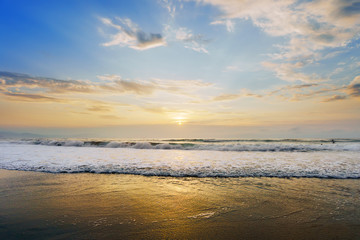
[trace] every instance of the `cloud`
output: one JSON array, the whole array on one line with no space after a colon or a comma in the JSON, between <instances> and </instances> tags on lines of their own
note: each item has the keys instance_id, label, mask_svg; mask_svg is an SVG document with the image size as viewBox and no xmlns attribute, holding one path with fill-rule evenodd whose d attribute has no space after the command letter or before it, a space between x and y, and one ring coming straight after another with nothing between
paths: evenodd
<instances>
[{"instance_id":1,"label":"cloud","mask_svg":"<svg viewBox=\"0 0 360 240\"><path fill-rule=\"evenodd\" d=\"M108 81L110 80L112 82L105 84L99 86L104 90L116 92L121 93L133 93L139 95L147 95L151 94L156 90L158 90L157 86L156 86L150 82L140 81L134 81L122 79L121 76L115 75L107 75L103 76L96 76L100 79L104 79Z\"/></svg>"},{"instance_id":2,"label":"cloud","mask_svg":"<svg viewBox=\"0 0 360 240\"><path fill-rule=\"evenodd\" d=\"M87 108L88 111L97 112L107 112L112 111L112 108L110 106L100 105L94 105Z\"/></svg>"},{"instance_id":3,"label":"cloud","mask_svg":"<svg viewBox=\"0 0 360 240\"><path fill-rule=\"evenodd\" d=\"M174 3L170 0L160 0L159 2L162 6L163 7L166 9L171 17L171 18L175 18L176 11L176 7Z\"/></svg>"},{"instance_id":4,"label":"cloud","mask_svg":"<svg viewBox=\"0 0 360 240\"><path fill-rule=\"evenodd\" d=\"M173 0L158 0L161 6L165 8L169 14L171 18L169 19L169 23L165 25L164 32L165 38L167 42L182 42L184 45L184 47L193 50L197 52L204 53L208 54L208 51L205 46L209 41L203 35L199 34L195 34L189 29L185 27L181 27L175 26L175 17L177 9L183 9L183 3L179 0L180 5L176 5Z\"/></svg>"},{"instance_id":5,"label":"cloud","mask_svg":"<svg viewBox=\"0 0 360 240\"><path fill-rule=\"evenodd\" d=\"M147 81L131 81L122 79L119 75L105 75L103 76L97 76L100 80L111 81L111 82L105 85L101 85L101 88L112 91L125 92L129 92L134 93L138 95L149 95L156 91L162 91L170 93L180 94L190 96L193 92L210 87L213 87L213 84L205 82L201 80L181 80L165 79L153 78Z\"/></svg>"},{"instance_id":6,"label":"cloud","mask_svg":"<svg viewBox=\"0 0 360 240\"><path fill-rule=\"evenodd\" d=\"M281 79L285 81L292 82L301 81L299 82L310 83L326 81L326 79L324 79L315 74L313 74L309 75L295 70L297 69L301 69L304 65L305 64L301 62L293 63L279 63L267 62L263 62L262 65L267 68L275 72L276 76Z\"/></svg>"},{"instance_id":7,"label":"cloud","mask_svg":"<svg viewBox=\"0 0 360 240\"><path fill-rule=\"evenodd\" d=\"M289 38L289 43L284 49L283 57L287 58L298 56L305 56L319 50L329 47L337 47L344 46L359 33L360 25L360 17L359 2L354 0L330 0L308 1L285 0L281 1L275 0L260 0L254 1L242 0L238 1L226 0L194 0L203 4L210 4L219 8L223 14L215 23L219 23L234 19L249 19L257 26L270 35L275 36L285 36Z\"/></svg>"},{"instance_id":8,"label":"cloud","mask_svg":"<svg viewBox=\"0 0 360 240\"><path fill-rule=\"evenodd\" d=\"M198 90L199 88L203 88L212 87L215 85L211 83L209 83L199 79L197 80L176 80L168 79L152 78L150 81L159 86L163 89L173 91L189 91Z\"/></svg>"},{"instance_id":9,"label":"cloud","mask_svg":"<svg viewBox=\"0 0 360 240\"><path fill-rule=\"evenodd\" d=\"M336 75L343 72L345 69L342 67L338 67L340 68L337 68L330 73L330 76Z\"/></svg>"},{"instance_id":10,"label":"cloud","mask_svg":"<svg viewBox=\"0 0 360 240\"><path fill-rule=\"evenodd\" d=\"M335 92L339 90L339 87L331 85L326 87L323 86L325 85L321 85L318 83L311 83L313 84L308 84L290 85L278 88L274 90L266 92L263 96L275 96L287 101L300 101L305 100L311 98L316 98L320 96L318 95L325 94L331 92Z\"/></svg>"},{"instance_id":11,"label":"cloud","mask_svg":"<svg viewBox=\"0 0 360 240\"><path fill-rule=\"evenodd\" d=\"M260 94L257 94L253 93L246 89L241 89L243 90L239 93L235 94L226 94L228 93L221 94L217 96L216 96L211 100L214 101L228 101L237 99L245 97L251 97L260 98L264 96Z\"/></svg>"},{"instance_id":12,"label":"cloud","mask_svg":"<svg viewBox=\"0 0 360 240\"><path fill-rule=\"evenodd\" d=\"M161 46L166 46L166 42L162 35L158 33L154 34L155 33L146 33L142 30L128 18L116 18L118 25L111 20L107 18L100 18L100 21L105 25L111 28L117 32L109 35L111 40L101 45L108 47L109 46L115 46L117 45L123 47L127 47L132 48L138 50L144 50Z\"/></svg>"},{"instance_id":13,"label":"cloud","mask_svg":"<svg viewBox=\"0 0 360 240\"><path fill-rule=\"evenodd\" d=\"M164 107L150 106L144 106L146 107L142 107L140 108L148 112L153 113L159 114L163 114L167 112L165 108Z\"/></svg>"},{"instance_id":14,"label":"cloud","mask_svg":"<svg viewBox=\"0 0 360 240\"><path fill-rule=\"evenodd\" d=\"M348 84L347 91L350 96L356 97L360 97L360 74L358 77L357 75L349 85Z\"/></svg>"},{"instance_id":15,"label":"cloud","mask_svg":"<svg viewBox=\"0 0 360 240\"><path fill-rule=\"evenodd\" d=\"M24 100L29 99L41 101L63 101L57 96L72 94L73 99L80 98L74 94L82 93L84 98L87 93L92 96L108 94L131 94L139 96L148 96L160 91L170 94L178 94L189 97L196 98L197 92L201 90L206 90L210 88L214 88L213 84L205 82L201 80L183 80L163 79L153 78L149 80L138 80L124 79L118 75L100 75L96 77L102 82L97 82L74 80L61 80L52 78L38 77L25 74L6 72L0 72L0 94L19 100Z\"/></svg>"},{"instance_id":16,"label":"cloud","mask_svg":"<svg viewBox=\"0 0 360 240\"><path fill-rule=\"evenodd\" d=\"M226 26L226 30L229 32L234 32L235 26L234 22L232 20L228 19L224 20L217 20L210 23L212 25L224 25Z\"/></svg>"},{"instance_id":17,"label":"cloud","mask_svg":"<svg viewBox=\"0 0 360 240\"><path fill-rule=\"evenodd\" d=\"M269 35L276 37L282 37L284 43L278 46L277 51L268 55L273 59L279 62L263 64L264 66L274 70L277 76L281 79L290 82L299 81L308 83L322 81L321 77L314 74L308 74L303 72L303 68L309 64L313 64L321 60L333 57L342 52L341 49L346 47L353 41L359 38L360 34L360 2L357 0L325 0L309 1L287 0L256 0L252 1L248 0L191 0L200 4L207 5L211 5L216 7L222 12L210 24L214 25L219 24L227 25L229 30L234 27L231 21L238 20L247 20L252 22L256 26ZM333 52L326 51L324 50L332 50ZM296 65L301 62L301 66Z\"/></svg>"},{"instance_id":18,"label":"cloud","mask_svg":"<svg viewBox=\"0 0 360 240\"><path fill-rule=\"evenodd\" d=\"M338 94L343 94L343 90L347 87L343 86L338 86L330 84L301 84L303 85L287 86L283 87L268 93L268 96L277 96L283 98L284 100L295 101L301 101L309 99L316 99L320 97L328 96L331 94L340 95Z\"/></svg>"},{"instance_id":19,"label":"cloud","mask_svg":"<svg viewBox=\"0 0 360 240\"><path fill-rule=\"evenodd\" d=\"M341 100L347 99L348 97L344 95L335 95L329 98L324 99L322 102L331 102Z\"/></svg>"},{"instance_id":20,"label":"cloud","mask_svg":"<svg viewBox=\"0 0 360 240\"><path fill-rule=\"evenodd\" d=\"M120 89L126 92L131 92L135 93L139 95L146 95L150 94L154 91L156 90L156 86L149 84L136 82L132 81L122 80L118 80L114 82L120 87Z\"/></svg>"},{"instance_id":21,"label":"cloud","mask_svg":"<svg viewBox=\"0 0 360 240\"><path fill-rule=\"evenodd\" d=\"M220 95L219 95L213 98L213 101L221 101L234 100L239 98L242 97L242 94L222 94Z\"/></svg>"},{"instance_id":22,"label":"cloud","mask_svg":"<svg viewBox=\"0 0 360 240\"><path fill-rule=\"evenodd\" d=\"M268 94L270 95L274 95L281 92L287 92L295 90L301 90L305 89L319 86L319 84L318 84L312 83L314 84L306 84L294 85L290 85L283 87L277 89L269 92Z\"/></svg>"},{"instance_id":23,"label":"cloud","mask_svg":"<svg viewBox=\"0 0 360 240\"><path fill-rule=\"evenodd\" d=\"M207 53L209 51L205 48L205 44L209 41L205 39L204 38L201 34L193 34L192 31L184 27L182 27L172 31L176 32L175 33L175 36L176 40L183 42L185 46L185 48L188 48L198 52Z\"/></svg>"},{"instance_id":24,"label":"cloud","mask_svg":"<svg viewBox=\"0 0 360 240\"><path fill-rule=\"evenodd\" d=\"M17 101L24 101L43 102L63 102L65 101L61 99L44 96L40 94L33 94L17 93L5 92L4 95L11 98L12 100Z\"/></svg>"},{"instance_id":25,"label":"cloud","mask_svg":"<svg viewBox=\"0 0 360 240\"><path fill-rule=\"evenodd\" d=\"M143 31L129 19L116 17L117 23L114 23L110 18L99 18L102 23L116 32L108 35L111 40L102 44L102 45L107 47L112 46L116 46L127 47L138 50L144 50L161 46L167 46L167 42L181 41L186 48L202 53L209 53L205 46L210 41L205 39L203 35L199 34L195 34L190 30L184 27L174 28L169 24L164 27L165 37L161 34L147 33ZM160 2L169 12L174 19L176 7L169 1L164 0Z\"/></svg>"},{"instance_id":26,"label":"cloud","mask_svg":"<svg viewBox=\"0 0 360 240\"><path fill-rule=\"evenodd\" d=\"M116 115L112 115L109 114L105 115L100 115L101 118L106 119L115 120L119 120L123 119L123 118Z\"/></svg>"},{"instance_id":27,"label":"cloud","mask_svg":"<svg viewBox=\"0 0 360 240\"><path fill-rule=\"evenodd\" d=\"M37 89L51 93L67 93L71 92L80 93L89 93L94 92L94 87L86 82L82 81L74 80L60 80L52 78L40 77L34 77L26 74L6 72L0 72L0 77L1 87L11 88L17 88L21 87L31 89Z\"/></svg>"},{"instance_id":28,"label":"cloud","mask_svg":"<svg viewBox=\"0 0 360 240\"><path fill-rule=\"evenodd\" d=\"M350 96L344 95L340 95L353 89L357 85L342 86L338 86L327 84L311 83L313 84L307 84L289 85L277 88L273 90L263 91L259 93L255 93L247 89L242 89L240 93L234 94L224 93L219 95L212 98L211 101L229 101L238 99L246 97L263 98L272 97L277 97L283 100L288 101L301 101L309 99L315 99L333 94L334 95L323 100L320 102L328 102L338 100L346 99Z\"/></svg>"}]
</instances>

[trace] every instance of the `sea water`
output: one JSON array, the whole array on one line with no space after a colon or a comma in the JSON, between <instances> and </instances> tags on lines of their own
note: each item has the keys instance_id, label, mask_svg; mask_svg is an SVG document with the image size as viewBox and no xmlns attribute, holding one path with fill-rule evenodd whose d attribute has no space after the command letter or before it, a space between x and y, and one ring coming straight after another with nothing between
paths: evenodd
<instances>
[{"instance_id":1,"label":"sea water","mask_svg":"<svg viewBox=\"0 0 360 240\"><path fill-rule=\"evenodd\" d=\"M0 239L286 239L360 239L360 140L354 139L182 139L139 139L135 140L113 139L24 139L24 140L0 140L0 210Z\"/></svg>"},{"instance_id":2,"label":"sea water","mask_svg":"<svg viewBox=\"0 0 360 240\"><path fill-rule=\"evenodd\" d=\"M19 170L58 173L110 173L143 175L147 176L200 177L299 177L347 179L351 178L360 178L360 139L159 139L122 140L118 139L109 140L101 139L25 139L21 140L0 140L0 169Z\"/></svg>"}]
</instances>

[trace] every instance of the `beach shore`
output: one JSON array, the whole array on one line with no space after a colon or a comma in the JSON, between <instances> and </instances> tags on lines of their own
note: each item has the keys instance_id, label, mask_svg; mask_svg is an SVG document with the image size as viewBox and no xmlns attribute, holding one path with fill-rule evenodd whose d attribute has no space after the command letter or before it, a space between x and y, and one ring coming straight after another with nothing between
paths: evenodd
<instances>
[{"instance_id":1,"label":"beach shore","mask_svg":"<svg viewBox=\"0 0 360 240\"><path fill-rule=\"evenodd\" d=\"M0 239L7 239L360 239L360 180L355 179L279 178L230 178L152 177L116 174L61 174L0 170Z\"/></svg>"}]
</instances>

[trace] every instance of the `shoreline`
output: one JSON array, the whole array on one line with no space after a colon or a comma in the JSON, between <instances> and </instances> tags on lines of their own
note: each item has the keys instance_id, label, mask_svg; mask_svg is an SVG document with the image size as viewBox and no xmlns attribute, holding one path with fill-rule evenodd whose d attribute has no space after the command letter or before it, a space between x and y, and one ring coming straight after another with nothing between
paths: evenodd
<instances>
[{"instance_id":1,"label":"shoreline","mask_svg":"<svg viewBox=\"0 0 360 240\"><path fill-rule=\"evenodd\" d=\"M148 177L171 178L197 178L201 179L205 178L216 179L228 178L232 179L251 178L262 178L267 179L265 178L291 179L316 179L349 180L355 180L360 179L360 177L347 177L343 178L328 176L271 176L273 175L268 176L264 175L254 176L228 176L218 175L210 176L188 175L183 175L179 176L173 175L165 175L147 174L141 173L119 172L111 172L105 171L107 172L85 171L76 171L68 172L64 171L62 172L40 171L28 170L10 169L0 168L0 170L8 171L27 172L39 173L52 174L56 175L59 174L83 174L106 175L126 175L139 176Z\"/></svg>"},{"instance_id":2,"label":"shoreline","mask_svg":"<svg viewBox=\"0 0 360 240\"><path fill-rule=\"evenodd\" d=\"M5 239L34 238L47 239L65 239L69 238L82 239L120 239L219 239L306 239L354 239L360 237L360 179L278 178L225 178L163 177L120 174L93 174L89 173L61 174L7 170L0 169L0 238Z\"/></svg>"}]
</instances>

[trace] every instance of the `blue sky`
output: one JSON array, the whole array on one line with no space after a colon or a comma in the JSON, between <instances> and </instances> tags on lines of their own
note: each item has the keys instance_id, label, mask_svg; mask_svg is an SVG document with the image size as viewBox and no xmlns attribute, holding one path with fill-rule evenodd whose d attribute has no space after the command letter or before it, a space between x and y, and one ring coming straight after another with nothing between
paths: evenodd
<instances>
[{"instance_id":1,"label":"blue sky","mask_svg":"<svg viewBox=\"0 0 360 240\"><path fill-rule=\"evenodd\" d=\"M360 82L360 2L351 0L286 1L168 0L106 1L31 1L1 0L0 8L0 110L5 116L0 122L0 128L7 129L69 128L141 125L157 126L177 124L197 126L231 126L235 128L287 126L281 128L284 136L292 129L306 129L310 126L320 126L318 135L335 130L342 135L360 133L360 110L359 106ZM310 132L305 130L298 136L305 136Z\"/></svg>"},{"instance_id":2,"label":"blue sky","mask_svg":"<svg viewBox=\"0 0 360 240\"><path fill-rule=\"evenodd\" d=\"M1 51L5 54L1 62L3 70L26 73L39 76L48 76L63 79L71 78L78 79L89 79L95 82L97 74L118 74L127 78L175 77L186 78L205 78L209 81L215 81L220 77L227 77L231 81L236 81L238 74L231 74L225 69L232 64L243 64L245 68L251 67L265 58L261 55L272 50L274 41L260 30L251 26L251 22L247 21L239 23L239 30L232 34L228 34L225 27L208 24L214 20L209 13L215 16L220 14L219 10L209 6L198 6L194 3L187 3L173 19L169 14L163 2L156 1L37 1L32 3L12 1L5 1L2 6L1 23L1 30L6 33L3 37ZM110 32L114 29L108 29L98 20L102 17L114 20L118 17L130 19L144 31L150 33L158 33L164 35L164 29L168 23L172 28L184 28L193 34L201 35L207 43L205 48L211 52L204 54L188 49L184 49L184 44L170 40L167 47L162 47L139 52L125 47L113 46L107 48L101 45L108 40L101 32L106 31Z\"/></svg>"}]
</instances>

